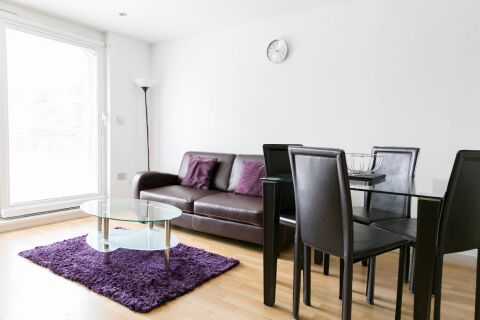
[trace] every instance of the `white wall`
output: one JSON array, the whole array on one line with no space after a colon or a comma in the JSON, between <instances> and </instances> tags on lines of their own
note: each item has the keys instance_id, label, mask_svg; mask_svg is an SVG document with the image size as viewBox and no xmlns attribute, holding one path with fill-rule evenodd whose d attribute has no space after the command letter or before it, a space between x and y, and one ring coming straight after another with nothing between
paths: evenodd
<instances>
[{"instance_id":1,"label":"white wall","mask_svg":"<svg viewBox=\"0 0 480 320\"><path fill-rule=\"evenodd\" d=\"M109 171L109 195L113 197L132 197L131 181L137 171L146 170L147 165L146 148L144 96L143 90L137 87L133 79L149 77L151 61L151 47L148 43L112 33L107 33L107 70L109 81L108 85L109 99L108 103L110 124L109 133L110 148ZM117 180L117 173L127 173L127 180Z\"/></svg>"},{"instance_id":2,"label":"white wall","mask_svg":"<svg viewBox=\"0 0 480 320\"><path fill-rule=\"evenodd\" d=\"M369 152L372 145L417 146L421 148L417 176L448 178L456 151L463 148L480 149L480 18L480 2L476 0L453 1L449 0L357 0L341 1L317 11L287 16L219 31L157 44L153 47L153 75L159 84L153 88L154 136L152 141L154 158L153 169L177 173L182 154L187 150L202 150L239 153L261 153L262 143L302 143L306 145L340 147L349 152ZM290 56L280 65L271 64L265 57L267 44L277 37L284 38L290 46ZM474 252L447 258L462 264L475 265Z\"/></svg>"},{"instance_id":3,"label":"white wall","mask_svg":"<svg viewBox=\"0 0 480 320\"><path fill-rule=\"evenodd\" d=\"M154 89L154 169L177 172L181 155L187 150L205 150L241 153L260 153L262 143L302 143L306 145L342 147L348 152L369 152L372 145L417 146L421 148L418 175L448 177L456 150L463 148L480 149L478 121L480 114L480 3L476 0L451 1L447 0L358 0L342 1L317 11L287 16L196 36L155 44L153 52L153 74L158 84ZM285 62L278 65L270 63L265 56L267 44L276 37L284 38L290 44L290 55Z\"/></svg>"}]
</instances>

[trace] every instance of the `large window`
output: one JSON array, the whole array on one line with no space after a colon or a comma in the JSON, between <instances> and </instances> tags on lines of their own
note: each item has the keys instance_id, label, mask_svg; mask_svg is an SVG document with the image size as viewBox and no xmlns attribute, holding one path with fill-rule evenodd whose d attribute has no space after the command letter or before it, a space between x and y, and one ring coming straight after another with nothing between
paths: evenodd
<instances>
[{"instance_id":1,"label":"large window","mask_svg":"<svg viewBox=\"0 0 480 320\"><path fill-rule=\"evenodd\" d=\"M3 216L8 216L38 212L75 206L86 197L97 196L103 192L103 158L102 127L99 120L102 109L99 103L99 49L50 36L8 26L3 28L5 45L4 62L6 67L5 88L7 98L4 104L3 139L2 165L3 169L1 206Z\"/></svg>"}]
</instances>

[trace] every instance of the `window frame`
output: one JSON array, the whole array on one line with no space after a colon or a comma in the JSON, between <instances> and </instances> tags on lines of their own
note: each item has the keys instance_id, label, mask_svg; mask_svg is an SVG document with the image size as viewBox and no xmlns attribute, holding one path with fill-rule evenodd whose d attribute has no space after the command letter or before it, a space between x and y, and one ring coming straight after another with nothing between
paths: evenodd
<instances>
[{"instance_id":1,"label":"window frame","mask_svg":"<svg viewBox=\"0 0 480 320\"><path fill-rule=\"evenodd\" d=\"M1 217L6 218L24 215L71 209L79 206L82 202L93 199L104 198L107 190L106 167L107 154L106 91L106 59L105 44L94 40L90 41L82 37L72 34L54 31L49 28L17 21L13 21L0 17L0 203ZM62 197L11 204L9 192L9 157L8 98L7 65L6 55L7 51L6 34L6 29L11 29L76 46L94 50L97 57L97 67L98 141L98 182L98 193Z\"/></svg>"}]
</instances>

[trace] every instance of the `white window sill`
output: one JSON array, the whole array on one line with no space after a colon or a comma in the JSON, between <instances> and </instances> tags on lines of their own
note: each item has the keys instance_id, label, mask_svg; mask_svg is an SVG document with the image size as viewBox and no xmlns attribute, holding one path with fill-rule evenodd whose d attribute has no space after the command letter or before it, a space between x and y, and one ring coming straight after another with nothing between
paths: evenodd
<instances>
[{"instance_id":1,"label":"white window sill","mask_svg":"<svg viewBox=\"0 0 480 320\"><path fill-rule=\"evenodd\" d=\"M79 209L70 210L59 212L49 213L31 216L25 217L21 217L13 219L5 220L0 219L0 233L5 232L39 226L58 222L88 217L89 215L85 214Z\"/></svg>"},{"instance_id":2,"label":"white window sill","mask_svg":"<svg viewBox=\"0 0 480 320\"><path fill-rule=\"evenodd\" d=\"M34 213L39 213L57 210L67 209L71 208L78 207L84 202L91 200L101 199L106 198L102 195L94 195L84 195L72 197L62 198L52 200L48 200L36 201L35 202L18 204L10 207L4 208L1 211L1 216L4 218L13 218L18 216L26 215Z\"/></svg>"}]
</instances>

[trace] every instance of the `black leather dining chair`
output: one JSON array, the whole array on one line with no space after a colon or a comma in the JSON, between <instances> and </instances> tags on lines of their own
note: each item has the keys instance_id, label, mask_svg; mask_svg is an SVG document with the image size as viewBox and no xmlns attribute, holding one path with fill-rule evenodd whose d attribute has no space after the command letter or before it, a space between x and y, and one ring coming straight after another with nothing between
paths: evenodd
<instances>
[{"instance_id":1,"label":"black leather dining chair","mask_svg":"<svg viewBox=\"0 0 480 320\"><path fill-rule=\"evenodd\" d=\"M407 196L373 193L375 194L365 193L364 207L354 207L353 210L354 221L365 224L371 224L380 221L389 221L411 217L411 198ZM389 177L406 177L411 178L415 176L416 165L420 149L413 147L384 147L374 146L372 149L372 155L382 156L382 161L375 173L387 175ZM374 303L375 276L376 262L376 258L371 258L368 262L368 267L367 288L366 292L367 300L370 304ZM410 247L408 246L406 250L406 254L404 272L404 281L409 282L409 275ZM413 290L413 280L410 285L411 291ZM413 253L412 262L415 261ZM412 263L412 270L415 265Z\"/></svg>"},{"instance_id":2,"label":"black leather dining chair","mask_svg":"<svg viewBox=\"0 0 480 320\"><path fill-rule=\"evenodd\" d=\"M474 151L462 150L457 153L442 208L438 235L436 255L436 265L434 320L440 319L443 260L445 254L477 249L477 265L476 286L475 319L480 320L480 231L480 187L480 151ZM403 219L398 222L390 221L380 222L373 224L378 227L408 237L415 245L416 241L417 219Z\"/></svg>"},{"instance_id":3,"label":"black leather dining chair","mask_svg":"<svg viewBox=\"0 0 480 320\"><path fill-rule=\"evenodd\" d=\"M300 276L303 257L304 279L304 302L310 306L310 261L310 255L308 251L312 248L341 258L341 274L340 281L342 304L342 319L351 319L353 263L396 249L400 249L400 255L398 271L397 292L395 319L401 319L402 291L402 276L404 264L405 246L409 243L405 238L396 234L354 222L352 212L352 207L346 163L344 151L336 149L329 149L302 147L294 147L289 149L293 177L297 219L295 240L294 263L294 284L293 315L296 320L299 316Z\"/></svg>"},{"instance_id":4,"label":"black leather dining chair","mask_svg":"<svg viewBox=\"0 0 480 320\"><path fill-rule=\"evenodd\" d=\"M364 207L353 207L353 217L356 222L368 225L380 221L392 221L397 219L410 218L411 200L409 196L394 195L377 193L373 194L366 192L364 198ZM413 147L388 147L374 146L372 149L372 155L377 155L382 157L382 161L375 173L388 175L389 178L394 177L404 177L409 178L414 177L415 173L418 156L420 149ZM367 300L370 304L374 304L374 290L376 261L375 256L368 261L368 273L367 288L366 292ZM408 282L409 274L410 248L407 246L404 270L404 281ZM328 258L326 258L324 268L328 268ZM410 285L413 286L413 281Z\"/></svg>"},{"instance_id":5,"label":"black leather dining chair","mask_svg":"<svg viewBox=\"0 0 480 320\"><path fill-rule=\"evenodd\" d=\"M290 161L288 153L288 147L301 147L303 144L263 144L263 150L266 167L267 176L273 176L285 174L291 174L291 170ZM295 207L293 191L293 186L287 185L283 185L280 196L281 223L295 227ZM323 253L315 250L315 263L321 265L324 257ZM329 257L326 255L326 262L324 265L324 274L328 276L329 270Z\"/></svg>"}]
</instances>

